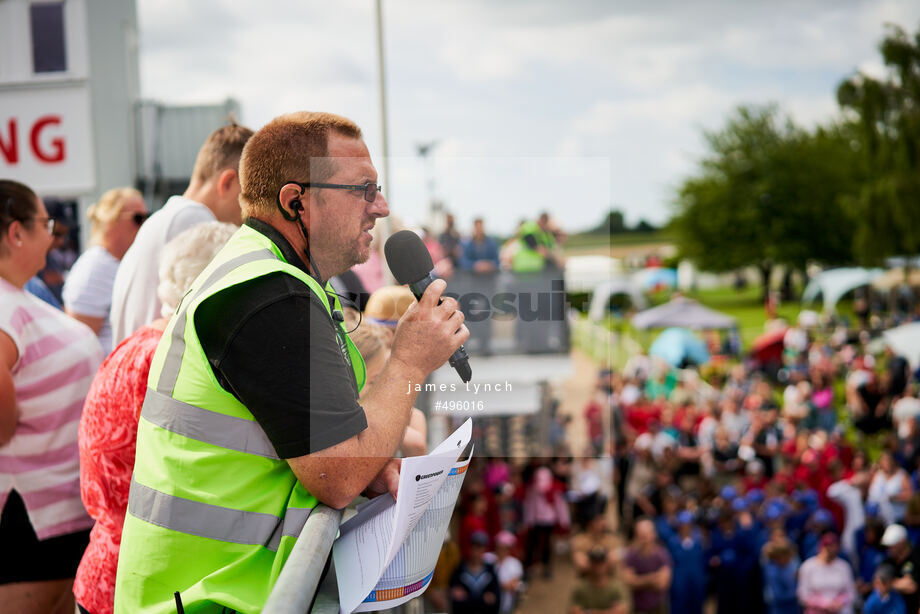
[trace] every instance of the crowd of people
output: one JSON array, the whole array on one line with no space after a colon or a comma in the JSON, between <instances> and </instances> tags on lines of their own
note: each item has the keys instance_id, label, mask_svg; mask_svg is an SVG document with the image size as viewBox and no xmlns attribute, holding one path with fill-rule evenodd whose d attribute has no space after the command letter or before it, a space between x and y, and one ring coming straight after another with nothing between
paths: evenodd
<instances>
[{"instance_id":1,"label":"crowd of people","mask_svg":"<svg viewBox=\"0 0 920 614\"><path fill-rule=\"evenodd\" d=\"M633 356L621 371L611 372L607 388L612 405L618 513L629 542L617 565L618 581L631 591L633 612L701 613L708 602L720 613L917 612L920 605L920 401L917 397L917 378L904 358L873 343L860 328L825 327L794 325L785 330L779 368L771 369L752 358L678 370L648 355Z\"/></svg>"},{"instance_id":2,"label":"crowd of people","mask_svg":"<svg viewBox=\"0 0 920 614\"><path fill-rule=\"evenodd\" d=\"M552 583L557 565L562 563L575 567L577 583L563 585L573 613L602 611L625 612L626 599L620 588L611 582L619 543L608 525L607 500L602 488L603 473L593 457L575 458L565 455L552 458L474 458L470 466L458 506L425 598L434 612L509 613L540 606L529 602L524 606L529 586L535 582Z\"/></svg>"},{"instance_id":3,"label":"crowd of people","mask_svg":"<svg viewBox=\"0 0 920 614\"><path fill-rule=\"evenodd\" d=\"M471 232L465 235L458 231L454 214L446 213L443 232L434 235L426 226L413 229L419 234L432 257L435 272L439 277L449 280L458 271L478 275L488 275L503 271L518 273L531 273L551 269L560 269L565 265L560 246L567 236L547 213L543 212L533 221L521 220L513 234L502 243L487 233L484 220L481 216L473 219ZM342 279L343 287L356 297L356 301L362 305L368 294L386 285L386 280L382 238L384 229L381 225L375 227L368 260L352 268ZM392 216L388 224L390 234L404 228L398 216Z\"/></svg>"}]
</instances>

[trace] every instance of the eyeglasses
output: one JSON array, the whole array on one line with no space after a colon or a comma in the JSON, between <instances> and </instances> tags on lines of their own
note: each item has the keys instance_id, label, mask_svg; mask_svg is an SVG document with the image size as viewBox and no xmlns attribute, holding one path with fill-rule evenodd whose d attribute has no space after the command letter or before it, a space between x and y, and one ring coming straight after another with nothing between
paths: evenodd
<instances>
[{"instance_id":1,"label":"eyeglasses","mask_svg":"<svg viewBox=\"0 0 920 614\"><path fill-rule=\"evenodd\" d=\"M44 225L46 229L49 234L53 235L56 223L56 221L53 217L47 216L36 216L31 218L33 220L45 220Z\"/></svg>"},{"instance_id":2,"label":"eyeglasses","mask_svg":"<svg viewBox=\"0 0 920 614\"><path fill-rule=\"evenodd\" d=\"M303 190L310 188L318 188L341 189L350 190L356 192L362 191L364 194L364 200L371 203L375 202L377 194L383 190L380 185L370 182L355 185L345 184L319 183L315 182L307 183L303 183L292 181L287 183L298 185Z\"/></svg>"}]
</instances>

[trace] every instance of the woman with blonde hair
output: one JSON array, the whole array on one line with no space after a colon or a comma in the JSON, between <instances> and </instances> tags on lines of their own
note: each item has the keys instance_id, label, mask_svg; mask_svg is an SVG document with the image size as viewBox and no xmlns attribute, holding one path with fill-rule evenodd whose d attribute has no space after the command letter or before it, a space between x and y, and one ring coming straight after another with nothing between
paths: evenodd
<instances>
[{"instance_id":1,"label":"woman with blonde hair","mask_svg":"<svg viewBox=\"0 0 920 614\"><path fill-rule=\"evenodd\" d=\"M73 613L72 580L88 539L93 520L87 515L80 498L78 438L78 423L91 380L103 357L97 338L90 329L23 290L26 282L45 266L46 255L53 241L54 222L42 202L29 187L14 181L0 180L0 611L24 614Z\"/></svg>"},{"instance_id":2,"label":"woman with blonde hair","mask_svg":"<svg viewBox=\"0 0 920 614\"><path fill-rule=\"evenodd\" d=\"M398 321L408 309L417 300L407 286L383 286L374 291L368 299L364 311L364 317L373 323L394 331Z\"/></svg>"},{"instance_id":3,"label":"woman with blonde hair","mask_svg":"<svg viewBox=\"0 0 920 614\"><path fill-rule=\"evenodd\" d=\"M86 212L91 224L92 244L75 262L64 285L62 294L64 302L65 312L90 327L98 336L106 354L112 349L112 333L109 321L113 284L120 260L133 242L141 225L148 216L146 205L140 192L132 188L123 187L109 190Z\"/></svg>"}]
</instances>

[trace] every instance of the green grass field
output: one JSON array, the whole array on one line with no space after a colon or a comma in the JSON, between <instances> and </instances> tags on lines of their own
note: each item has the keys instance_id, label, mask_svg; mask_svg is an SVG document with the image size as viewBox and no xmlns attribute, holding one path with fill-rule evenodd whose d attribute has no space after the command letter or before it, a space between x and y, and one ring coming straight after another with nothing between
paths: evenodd
<instances>
[{"instance_id":1,"label":"green grass field","mask_svg":"<svg viewBox=\"0 0 920 614\"><path fill-rule=\"evenodd\" d=\"M686 294L710 308L727 314L736 318L743 348L747 350L758 336L765 332L766 313L761 297L761 288L748 286L745 290L738 291L732 288L721 288L710 290L703 290ZM795 322L801 307L798 301L780 304L777 309L777 316L791 323Z\"/></svg>"},{"instance_id":2,"label":"green grass field","mask_svg":"<svg viewBox=\"0 0 920 614\"><path fill-rule=\"evenodd\" d=\"M747 352L757 337L765 332L766 314L761 298L761 290L759 286L750 286L740 291L729 287L685 293L687 296L696 300L708 307L734 317L737 321L743 349ZM607 322L610 329L633 337L646 349L657 336L659 331L636 331L628 321L612 318ZM821 311L821 304L802 306L799 300L781 303L777 309L777 316L792 324L796 323L799 312L804 308ZM837 304L837 314L854 319L850 300L844 300ZM670 292L651 295L651 304L655 305L667 302L671 296Z\"/></svg>"},{"instance_id":3,"label":"green grass field","mask_svg":"<svg viewBox=\"0 0 920 614\"><path fill-rule=\"evenodd\" d=\"M654 244L671 241L671 237L662 231L647 233L631 233L611 235L595 234L587 234L573 235L567 238L563 245L564 250L573 249L580 249L588 247L608 247L641 245L646 244Z\"/></svg>"}]
</instances>

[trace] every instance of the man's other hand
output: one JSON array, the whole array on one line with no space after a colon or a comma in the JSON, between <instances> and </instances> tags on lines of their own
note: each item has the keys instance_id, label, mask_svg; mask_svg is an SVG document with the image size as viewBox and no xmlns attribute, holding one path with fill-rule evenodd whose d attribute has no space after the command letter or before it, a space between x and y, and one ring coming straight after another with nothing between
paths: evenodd
<instances>
[{"instance_id":1,"label":"man's other hand","mask_svg":"<svg viewBox=\"0 0 920 614\"><path fill-rule=\"evenodd\" d=\"M398 492L398 488L401 464L401 459L390 459L369 484L363 494L369 498L373 498L388 492L396 499Z\"/></svg>"}]
</instances>

